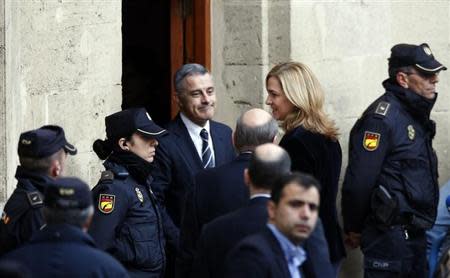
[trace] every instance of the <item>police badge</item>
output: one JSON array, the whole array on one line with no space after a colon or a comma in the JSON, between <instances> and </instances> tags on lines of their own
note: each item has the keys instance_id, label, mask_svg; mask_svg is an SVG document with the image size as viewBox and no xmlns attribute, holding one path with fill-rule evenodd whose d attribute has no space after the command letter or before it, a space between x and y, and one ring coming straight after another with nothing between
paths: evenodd
<instances>
[{"instance_id":1,"label":"police badge","mask_svg":"<svg viewBox=\"0 0 450 278\"><path fill-rule=\"evenodd\" d=\"M144 198L142 193L139 188L136 187L135 190L137 196L140 202L142 203L144 202Z\"/></svg>"},{"instance_id":2,"label":"police badge","mask_svg":"<svg viewBox=\"0 0 450 278\"><path fill-rule=\"evenodd\" d=\"M408 125L407 127L408 133L408 137L410 140L414 140L415 136L415 130L413 126L412 125Z\"/></svg>"}]
</instances>

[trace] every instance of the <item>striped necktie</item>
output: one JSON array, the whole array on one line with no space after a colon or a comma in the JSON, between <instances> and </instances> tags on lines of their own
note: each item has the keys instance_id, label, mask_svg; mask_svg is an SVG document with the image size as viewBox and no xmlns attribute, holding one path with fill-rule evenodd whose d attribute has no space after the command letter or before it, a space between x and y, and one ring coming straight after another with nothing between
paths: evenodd
<instances>
[{"instance_id":1,"label":"striped necktie","mask_svg":"<svg viewBox=\"0 0 450 278\"><path fill-rule=\"evenodd\" d=\"M214 160L211 149L209 143L209 138L208 133L206 129L202 129L200 133L200 136L202 140L202 157L203 167L206 168L211 168L215 166Z\"/></svg>"}]
</instances>

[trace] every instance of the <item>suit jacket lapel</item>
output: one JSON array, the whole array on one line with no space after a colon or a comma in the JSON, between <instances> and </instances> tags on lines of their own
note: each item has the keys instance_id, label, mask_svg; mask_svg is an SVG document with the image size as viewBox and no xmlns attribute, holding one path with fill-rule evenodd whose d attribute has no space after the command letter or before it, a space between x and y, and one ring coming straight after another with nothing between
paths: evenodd
<instances>
[{"instance_id":1,"label":"suit jacket lapel","mask_svg":"<svg viewBox=\"0 0 450 278\"><path fill-rule=\"evenodd\" d=\"M279 277L283 277L290 278L291 276L289 270L288 265L285 258L285 255L278 241L270 229L266 227L264 231L266 236L273 251L275 255L275 262L280 271L281 276Z\"/></svg>"},{"instance_id":2,"label":"suit jacket lapel","mask_svg":"<svg viewBox=\"0 0 450 278\"><path fill-rule=\"evenodd\" d=\"M182 121L179 113L174 120L174 124L170 130L175 136L177 141L177 144L183 155L188 163L193 169L196 172L203 169L202 162L194 145L194 144L186 127Z\"/></svg>"},{"instance_id":3,"label":"suit jacket lapel","mask_svg":"<svg viewBox=\"0 0 450 278\"><path fill-rule=\"evenodd\" d=\"M224 135L219 127L214 121L210 120L210 129L211 137L213 142L215 161L215 165L222 165L226 159L225 155L225 151L224 147L226 144L225 140L230 139L228 138L224 138Z\"/></svg>"}]
</instances>

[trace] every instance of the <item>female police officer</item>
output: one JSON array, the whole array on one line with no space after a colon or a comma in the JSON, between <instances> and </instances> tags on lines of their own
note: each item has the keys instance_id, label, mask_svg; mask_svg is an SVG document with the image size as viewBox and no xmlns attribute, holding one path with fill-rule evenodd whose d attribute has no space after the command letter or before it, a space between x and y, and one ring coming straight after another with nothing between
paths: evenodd
<instances>
[{"instance_id":1,"label":"female police officer","mask_svg":"<svg viewBox=\"0 0 450 278\"><path fill-rule=\"evenodd\" d=\"M102 174L100 181L92 190L96 209L89 232L101 249L105 250L117 258L127 269L131 277L163 277L165 264L164 238L161 215L154 195L150 187L151 179L151 163L154 159L155 149L159 142L155 139L167 132L155 124L143 107L125 110L105 117L107 140L95 140L93 147L100 159L106 159L104 163L106 170Z\"/></svg>"}]
</instances>

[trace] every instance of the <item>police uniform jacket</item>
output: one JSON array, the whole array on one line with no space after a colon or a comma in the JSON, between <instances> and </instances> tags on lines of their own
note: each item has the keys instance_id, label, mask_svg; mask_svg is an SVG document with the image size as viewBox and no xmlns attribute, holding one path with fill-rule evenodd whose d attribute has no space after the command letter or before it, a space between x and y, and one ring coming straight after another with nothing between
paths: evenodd
<instances>
[{"instance_id":1,"label":"police uniform jacket","mask_svg":"<svg viewBox=\"0 0 450 278\"><path fill-rule=\"evenodd\" d=\"M92 190L94 202L97 206L89 232L100 248L107 251L119 260L131 272L139 271L148 273L148 277L163 277L166 262L164 249L165 244L161 217L155 197L150 187L150 177L147 184L139 184L123 166L106 160L104 164L107 171L103 172L101 180Z\"/></svg>"},{"instance_id":2,"label":"police uniform jacket","mask_svg":"<svg viewBox=\"0 0 450 278\"><path fill-rule=\"evenodd\" d=\"M33 233L38 230L44 225L44 221L42 213L43 202L42 195L47 184L51 183L52 179L46 175L29 171L18 165L15 176L18 181L17 187L5 205L0 224L0 255L1 255L17 247L30 239Z\"/></svg>"},{"instance_id":3,"label":"police uniform jacket","mask_svg":"<svg viewBox=\"0 0 450 278\"><path fill-rule=\"evenodd\" d=\"M354 126L350 134L349 155L349 164L347 169L342 192L342 207L345 230L360 233L366 220L373 220L377 223L388 225L402 224L421 229L426 229L431 227L435 219L438 200L438 185L437 158L431 144L435 133L435 123L428 118L436 99L429 100L415 93L386 80L383 84L386 90L385 94L371 104ZM380 201L382 205L380 210L373 209ZM376 198L375 192L381 193L382 199Z\"/></svg>"},{"instance_id":4,"label":"police uniform jacket","mask_svg":"<svg viewBox=\"0 0 450 278\"><path fill-rule=\"evenodd\" d=\"M108 254L96 248L94 242L90 236L77 227L67 224L51 225L38 232L31 238L30 242L15 250L5 255L1 260L10 261L14 261L24 266L33 277L120 277L128 277L128 274L121 264Z\"/></svg>"}]
</instances>

